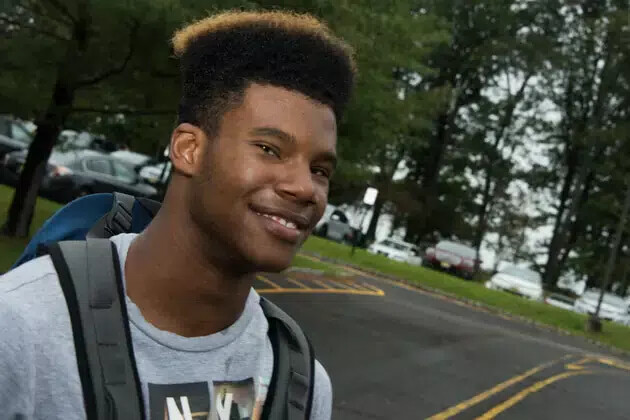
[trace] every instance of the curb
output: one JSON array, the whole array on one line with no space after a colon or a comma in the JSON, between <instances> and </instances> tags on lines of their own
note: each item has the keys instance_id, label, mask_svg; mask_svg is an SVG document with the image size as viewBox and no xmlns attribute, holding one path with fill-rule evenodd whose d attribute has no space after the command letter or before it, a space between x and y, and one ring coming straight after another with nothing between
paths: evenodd
<instances>
[{"instance_id":1,"label":"curb","mask_svg":"<svg viewBox=\"0 0 630 420\"><path fill-rule=\"evenodd\" d=\"M389 280L436 295L466 304L466 305L486 311L486 312L500 315L515 321L519 321L543 330L554 332L569 337L573 337L581 339L600 348L621 356L630 357L630 351L621 349L594 339L565 330L561 328L539 322L523 316L517 315L499 308L477 301L459 296L442 290L423 285L398 277L362 267L339 260L323 256L315 252L307 251L301 251L301 253L318 259L322 261L351 268L373 276Z\"/></svg>"}]
</instances>

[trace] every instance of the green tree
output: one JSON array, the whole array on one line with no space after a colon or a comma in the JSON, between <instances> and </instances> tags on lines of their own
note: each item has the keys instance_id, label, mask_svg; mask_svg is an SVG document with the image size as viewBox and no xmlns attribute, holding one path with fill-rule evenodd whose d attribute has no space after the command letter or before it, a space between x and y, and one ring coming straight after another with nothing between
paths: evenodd
<instances>
[{"instance_id":1,"label":"green tree","mask_svg":"<svg viewBox=\"0 0 630 420\"><path fill-rule=\"evenodd\" d=\"M151 72L159 71L161 66L172 67L168 62L168 41L175 19L183 17L183 12L171 0L149 1L110 1L14 0L0 15L0 30L4 35L0 43L2 55L8 64L8 71L0 79L7 89L3 90L2 109L26 117L34 117L37 127L3 230L6 235L27 236L39 185L45 173L46 163L61 130L73 113L81 112L132 113L140 108L145 113L174 113L175 109L171 94L176 88L176 82L164 89L141 90L149 84L139 84L135 90L133 84ZM169 97L168 108L164 107L161 97Z\"/></svg>"},{"instance_id":2,"label":"green tree","mask_svg":"<svg viewBox=\"0 0 630 420\"><path fill-rule=\"evenodd\" d=\"M537 3L524 6L521 1L501 0L478 1L473 3L458 0L442 1L425 0L418 3L423 10L435 15L448 24L451 36L449 43L432 51L429 60L430 65L438 69L436 73L425 78L415 88L420 91L440 89L447 93L447 98L436 114L425 142L417 145L411 154L410 165L410 176L416 184L416 193L421 203L419 211L410 215L408 222L410 236L422 238L434 231L441 215L436 209L440 206L441 184L451 182L444 175L449 172L448 167L458 165L459 156L466 153L468 149L460 143L467 138L464 132L468 123L466 113L484 101L484 90L497 82L496 78L505 72L507 60L515 60L514 50L521 50L528 45L522 39L537 35L526 36L524 31L532 27L537 20L541 21L539 25L546 26ZM504 120L502 111L496 110L500 120ZM500 128L488 126L488 130L496 130Z\"/></svg>"},{"instance_id":3,"label":"green tree","mask_svg":"<svg viewBox=\"0 0 630 420\"><path fill-rule=\"evenodd\" d=\"M598 182L598 169L619 147L619 126L627 120L630 81L627 70L629 50L628 5L621 2L598 1L581 4L573 2L560 1L555 4L557 14L562 17L564 25L552 54L556 57L545 81L544 88L548 99L555 105L561 118L547 140L550 148L551 169L543 179L547 182L547 189L553 191L559 186L552 216L553 224L553 234L549 244L544 272L545 283L552 286L556 283L574 246L584 232L586 214L591 195Z\"/></svg>"}]
</instances>

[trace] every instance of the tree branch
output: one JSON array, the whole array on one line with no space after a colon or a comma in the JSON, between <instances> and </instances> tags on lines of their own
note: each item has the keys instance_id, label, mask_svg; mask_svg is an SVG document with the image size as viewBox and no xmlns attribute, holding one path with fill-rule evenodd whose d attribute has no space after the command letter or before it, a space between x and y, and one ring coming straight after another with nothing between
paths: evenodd
<instances>
[{"instance_id":1,"label":"tree branch","mask_svg":"<svg viewBox=\"0 0 630 420\"><path fill-rule=\"evenodd\" d=\"M90 108L78 107L72 109L72 112L81 113L95 113L107 115L115 115L120 114L132 116L174 115L177 112L174 110L144 110L122 109L96 108Z\"/></svg>"},{"instance_id":2,"label":"tree branch","mask_svg":"<svg viewBox=\"0 0 630 420\"><path fill-rule=\"evenodd\" d=\"M71 22L76 23L77 23L78 20L70 11L65 5L57 0L43 0L63 14L65 16L70 19Z\"/></svg>"},{"instance_id":3,"label":"tree branch","mask_svg":"<svg viewBox=\"0 0 630 420\"><path fill-rule=\"evenodd\" d=\"M0 22L8 25L12 25L25 30L29 30L35 33L38 33L64 42L68 42L71 40L51 31L42 28L29 25L25 25L21 22L2 16L0 16Z\"/></svg>"},{"instance_id":4,"label":"tree branch","mask_svg":"<svg viewBox=\"0 0 630 420\"><path fill-rule=\"evenodd\" d=\"M130 31L130 38L128 52L120 64L101 73L89 78L81 80L76 84L78 88L84 87L96 84L108 78L121 73L125 70L135 51L135 41L139 27L139 22L135 21Z\"/></svg>"},{"instance_id":5,"label":"tree branch","mask_svg":"<svg viewBox=\"0 0 630 420\"><path fill-rule=\"evenodd\" d=\"M65 26L69 28L73 25L73 21L65 16L65 14L58 14L58 16L53 16L52 14L48 13L42 9L44 7L40 4L35 2L30 2L27 4L21 4L20 6L25 10L30 12L35 16L39 16L40 18L49 20Z\"/></svg>"}]
</instances>

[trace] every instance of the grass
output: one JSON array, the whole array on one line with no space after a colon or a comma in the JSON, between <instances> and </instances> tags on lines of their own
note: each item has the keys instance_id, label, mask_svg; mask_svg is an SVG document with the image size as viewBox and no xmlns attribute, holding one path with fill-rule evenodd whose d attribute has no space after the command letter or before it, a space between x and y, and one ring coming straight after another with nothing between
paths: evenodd
<instances>
[{"instance_id":1,"label":"grass","mask_svg":"<svg viewBox=\"0 0 630 420\"><path fill-rule=\"evenodd\" d=\"M325 275L334 276L340 276L346 274L343 270L338 268L335 266L324 262L316 261L310 259L301 255L296 255L293 260L292 267L306 268L318 270L322 271Z\"/></svg>"},{"instance_id":2,"label":"grass","mask_svg":"<svg viewBox=\"0 0 630 420\"><path fill-rule=\"evenodd\" d=\"M326 257L349 263L382 273L392 275L422 286L426 286L485 304L492 307L579 335L591 338L610 345L626 350L630 350L630 328L615 323L605 322L603 332L599 334L587 333L585 330L586 316L537 302L528 300L505 292L490 290L486 288L481 283L470 282L439 272L425 268L397 262L381 256L371 254L362 249L356 249L355 254L351 256L350 247L317 237L311 237L304 245L303 250L314 252Z\"/></svg>"},{"instance_id":3,"label":"grass","mask_svg":"<svg viewBox=\"0 0 630 420\"><path fill-rule=\"evenodd\" d=\"M0 235L0 273L6 272L9 268L17 259L23 251L30 238L9 238ZM32 224L31 231L33 233L61 206L51 201L39 198L36 205L35 213ZM13 188L4 185L0 185L0 224L4 223L13 195Z\"/></svg>"},{"instance_id":4,"label":"grass","mask_svg":"<svg viewBox=\"0 0 630 420\"><path fill-rule=\"evenodd\" d=\"M311 237L305 244L303 249L324 256L404 279L422 285L447 292L457 296L477 301L496 308L552 326L557 327L574 334L586 336L625 350L630 350L630 328L605 321L604 331L598 335L586 333L584 329L586 316L528 300L506 293L487 289L478 283L464 281L446 274L419 267L393 261L385 257L371 254L362 249L356 249L353 256L350 252L350 247L316 237ZM20 255L28 242L28 238L9 238L0 236L0 273L7 271ZM61 205L41 198L37 202L31 232L35 232ZM343 269L331 264L311 260L298 254L294 259L293 266L320 270L329 275L344 275ZM0 218L5 217L12 198L13 189L0 184Z\"/></svg>"}]
</instances>

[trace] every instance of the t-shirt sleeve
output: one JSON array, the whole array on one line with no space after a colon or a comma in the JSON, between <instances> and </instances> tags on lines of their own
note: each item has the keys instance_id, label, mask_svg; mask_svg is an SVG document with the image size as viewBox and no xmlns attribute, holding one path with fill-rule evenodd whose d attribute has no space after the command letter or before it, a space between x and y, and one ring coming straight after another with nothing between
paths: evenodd
<instances>
[{"instance_id":1,"label":"t-shirt sleeve","mask_svg":"<svg viewBox=\"0 0 630 420\"><path fill-rule=\"evenodd\" d=\"M25 418L32 418L34 410L35 362L34 344L29 338L30 330L25 319L12 307L11 303L4 300L0 293L0 405L2 413L0 417L12 419Z\"/></svg>"},{"instance_id":2,"label":"t-shirt sleeve","mask_svg":"<svg viewBox=\"0 0 630 420\"><path fill-rule=\"evenodd\" d=\"M332 386L330 378L324 367L322 366L320 362L316 360L315 363L315 372L312 408L310 419L313 420L331 420L332 402Z\"/></svg>"}]
</instances>

